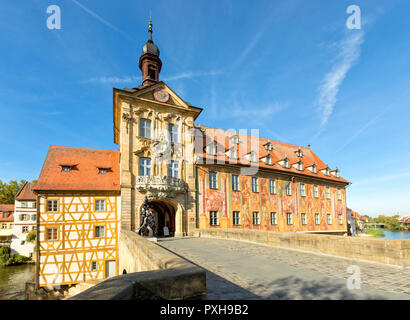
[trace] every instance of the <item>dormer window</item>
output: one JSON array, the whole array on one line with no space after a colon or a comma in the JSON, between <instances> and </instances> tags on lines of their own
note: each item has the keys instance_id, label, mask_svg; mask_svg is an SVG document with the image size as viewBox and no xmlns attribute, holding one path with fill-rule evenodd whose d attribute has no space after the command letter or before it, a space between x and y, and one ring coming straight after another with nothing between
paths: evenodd
<instances>
[{"instance_id":1,"label":"dormer window","mask_svg":"<svg viewBox=\"0 0 410 320\"><path fill-rule=\"evenodd\" d=\"M70 172L71 170L71 166L62 166L62 172Z\"/></svg>"},{"instance_id":2,"label":"dormer window","mask_svg":"<svg viewBox=\"0 0 410 320\"><path fill-rule=\"evenodd\" d=\"M232 144L239 144L239 136L237 135L233 135L231 138Z\"/></svg>"},{"instance_id":3,"label":"dormer window","mask_svg":"<svg viewBox=\"0 0 410 320\"><path fill-rule=\"evenodd\" d=\"M312 173L317 173L317 165L315 164L313 164L311 168Z\"/></svg>"},{"instance_id":4,"label":"dormer window","mask_svg":"<svg viewBox=\"0 0 410 320\"><path fill-rule=\"evenodd\" d=\"M210 142L212 143L208 144L207 149L207 154L210 155L216 156L216 143L214 142Z\"/></svg>"},{"instance_id":5,"label":"dormer window","mask_svg":"<svg viewBox=\"0 0 410 320\"><path fill-rule=\"evenodd\" d=\"M324 174L327 176L331 175L329 173L329 169L327 166L324 170Z\"/></svg>"},{"instance_id":6,"label":"dormer window","mask_svg":"<svg viewBox=\"0 0 410 320\"><path fill-rule=\"evenodd\" d=\"M302 161L299 161L297 164L297 168L299 171L303 171L303 165Z\"/></svg>"},{"instance_id":7,"label":"dormer window","mask_svg":"<svg viewBox=\"0 0 410 320\"><path fill-rule=\"evenodd\" d=\"M267 155L265 159L266 164L268 165L272 165L273 164L272 161L272 156L271 155Z\"/></svg>"},{"instance_id":8,"label":"dormer window","mask_svg":"<svg viewBox=\"0 0 410 320\"><path fill-rule=\"evenodd\" d=\"M264 145L267 151L272 151L273 149L273 144L270 142L269 142Z\"/></svg>"},{"instance_id":9,"label":"dormer window","mask_svg":"<svg viewBox=\"0 0 410 320\"><path fill-rule=\"evenodd\" d=\"M283 161L283 167L285 168L289 168L289 159L286 157Z\"/></svg>"},{"instance_id":10,"label":"dormer window","mask_svg":"<svg viewBox=\"0 0 410 320\"><path fill-rule=\"evenodd\" d=\"M303 152L301 148L299 148L296 152L298 157L301 158L303 157Z\"/></svg>"},{"instance_id":11,"label":"dormer window","mask_svg":"<svg viewBox=\"0 0 410 320\"><path fill-rule=\"evenodd\" d=\"M64 172L69 172L75 169L76 165L66 164L60 164L61 168L61 171Z\"/></svg>"},{"instance_id":12,"label":"dormer window","mask_svg":"<svg viewBox=\"0 0 410 320\"><path fill-rule=\"evenodd\" d=\"M338 178L340 177L339 169L337 168L335 171L335 177Z\"/></svg>"},{"instance_id":13,"label":"dormer window","mask_svg":"<svg viewBox=\"0 0 410 320\"><path fill-rule=\"evenodd\" d=\"M237 155L237 149L235 147L231 147L233 148L229 149L228 153L228 157L232 159L236 159L238 158Z\"/></svg>"},{"instance_id":14,"label":"dormer window","mask_svg":"<svg viewBox=\"0 0 410 320\"><path fill-rule=\"evenodd\" d=\"M257 156L256 152L253 151L249 154L250 162L257 162Z\"/></svg>"}]
</instances>

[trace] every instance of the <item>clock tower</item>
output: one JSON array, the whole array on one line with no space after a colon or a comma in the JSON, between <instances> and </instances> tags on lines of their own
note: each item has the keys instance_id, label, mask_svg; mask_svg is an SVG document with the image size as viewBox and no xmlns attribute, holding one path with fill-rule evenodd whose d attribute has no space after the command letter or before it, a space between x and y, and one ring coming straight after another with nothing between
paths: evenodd
<instances>
[{"instance_id":1,"label":"clock tower","mask_svg":"<svg viewBox=\"0 0 410 320\"><path fill-rule=\"evenodd\" d=\"M159 57L160 53L159 49L154 43L152 39L152 23L150 19L148 31L149 37L148 41L144 45L142 50L142 54L139 60L139 67L142 72L142 86L148 86L157 83L159 79L159 74L161 70L162 63Z\"/></svg>"}]
</instances>

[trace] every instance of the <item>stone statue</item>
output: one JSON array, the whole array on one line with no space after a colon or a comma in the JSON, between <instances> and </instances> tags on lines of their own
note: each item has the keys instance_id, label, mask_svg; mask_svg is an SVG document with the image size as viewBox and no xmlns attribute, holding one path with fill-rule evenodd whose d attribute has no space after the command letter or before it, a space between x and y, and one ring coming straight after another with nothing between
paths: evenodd
<instances>
[{"instance_id":1,"label":"stone statue","mask_svg":"<svg viewBox=\"0 0 410 320\"><path fill-rule=\"evenodd\" d=\"M142 221L141 225L140 226L136 231L136 233L144 237L153 237L155 228L155 216L154 212L152 208L149 204L148 198L146 197L145 197L143 205L141 206L140 213L140 221Z\"/></svg>"}]
</instances>

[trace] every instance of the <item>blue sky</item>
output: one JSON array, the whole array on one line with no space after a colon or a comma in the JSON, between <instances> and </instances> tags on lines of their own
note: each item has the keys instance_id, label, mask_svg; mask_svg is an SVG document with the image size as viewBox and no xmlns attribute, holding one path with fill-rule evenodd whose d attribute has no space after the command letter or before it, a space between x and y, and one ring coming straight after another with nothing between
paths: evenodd
<instances>
[{"instance_id":1,"label":"blue sky","mask_svg":"<svg viewBox=\"0 0 410 320\"><path fill-rule=\"evenodd\" d=\"M410 214L410 131L409 127L410 111L410 1L376 1L327 1L323 0L251 1L210 0L206 1L161 1L35 0L22 2L1 0L0 23L0 39L2 44L0 70L0 180L37 179L50 144L105 149L118 149L113 142L112 123L112 87L135 87L141 83L137 62L147 37L147 24L151 10L154 27L153 41L160 47L163 66L160 78L165 81L183 98L196 106L205 108L196 123L227 129L260 128L260 136L303 146L310 144L315 153L332 168L339 167L342 176L353 183L348 188L348 206L363 214ZM62 30L50 30L46 27L47 7L53 4L61 6ZM362 26L360 30L346 29L347 7L353 3L361 8Z\"/></svg>"}]
</instances>

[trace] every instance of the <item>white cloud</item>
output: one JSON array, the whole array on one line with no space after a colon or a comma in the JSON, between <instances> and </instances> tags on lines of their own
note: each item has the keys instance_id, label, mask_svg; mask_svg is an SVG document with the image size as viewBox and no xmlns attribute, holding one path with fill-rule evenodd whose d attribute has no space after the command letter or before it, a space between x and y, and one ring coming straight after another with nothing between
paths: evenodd
<instances>
[{"instance_id":1,"label":"white cloud","mask_svg":"<svg viewBox=\"0 0 410 320\"><path fill-rule=\"evenodd\" d=\"M361 55L361 45L364 40L364 31L353 31L343 38L338 45L340 51L335 60L335 63L330 72L326 74L322 84L319 89L318 105L318 109L321 114L321 126L324 126L333 112L337 99L340 87L348 72Z\"/></svg>"},{"instance_id":2,"label":"white cloud","mask_svg":"<svg viewBox=\"0 0 410 320\"><path fill-rule=\"evenodd\" d=\"M98 77L87 79L81 83L90 83L113 84L117 84L138 83L141 81L141 76L123 76L119 77L115 76L104 76L102 77ZM208 72L186 72L167 77L160 79L168 82L185 79L190 79L196 77L200 77L213 76L223 74L222 72L214 71L210 71Z\"/></svg>"}]
</instances>

